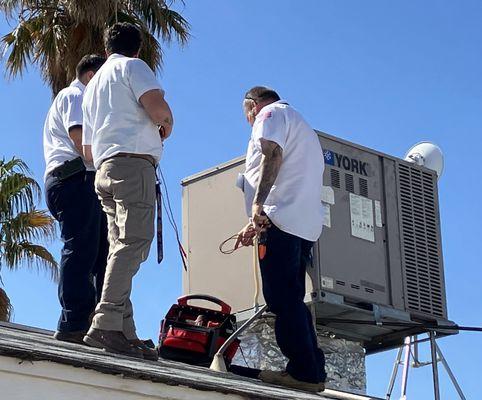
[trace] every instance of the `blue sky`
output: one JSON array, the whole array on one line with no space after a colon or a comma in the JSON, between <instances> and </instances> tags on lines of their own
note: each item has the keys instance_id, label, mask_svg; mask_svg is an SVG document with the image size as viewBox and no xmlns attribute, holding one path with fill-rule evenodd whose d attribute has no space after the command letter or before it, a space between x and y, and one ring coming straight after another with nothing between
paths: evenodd
<instances>
[{"instance_id":1,"label":"blue sky","mask_svg":"<svg viewBox=\"0 0 482 400\"><path fill-rule=\"evenodd\" d=\"M482 2L475 0L450 1L446 0L404 1L353 0L253 1L187 1L183 13L192 25L192 39L183 50L174 44L165 49L165 68L159 76L176 117L175 131L167 143L162 165L171 191L174 213L180 223L180 180L186 176L243 154L250 133L242 115L241 102L244 91L257 83L272 86L304 115L314 128L392 155L402 156L411 145L421 140L434 140L445 152L446 170L439 184L447 295L450 318L460 324L481 325L482 275L479 248L482 237L481 185L482 35ZM0 98L1 128L0 157L19 156L28 163L38 180L42 179L44 165L41 140L43 121L50 104L50 92L39 77L39 70L33 66L21 79L9 80L0 77ZM161 267L154 262L154 251L135 279L133 297L139 333L143 337L156 337L160 320L181 291L181 267L171 231L166 233L166 257ZM44 275L24 270L10 273L2 269L4 284L15 306L15 322L54 329L58 315L56 288ZM465 333L439 341L469 400L480 397L480 365L482 361L482 334ZM395 355L392 351L368 357L368 389L371 394L384 395ZM412 371L408 393L411 399L431 399L430 368ZM442 399L457 399L446 375L442 374ZM9 28L3 18L0 22L0 35L6 33ZM59 255L59 242L49 245L54 254Z\"/></svg>"}]
</instances>

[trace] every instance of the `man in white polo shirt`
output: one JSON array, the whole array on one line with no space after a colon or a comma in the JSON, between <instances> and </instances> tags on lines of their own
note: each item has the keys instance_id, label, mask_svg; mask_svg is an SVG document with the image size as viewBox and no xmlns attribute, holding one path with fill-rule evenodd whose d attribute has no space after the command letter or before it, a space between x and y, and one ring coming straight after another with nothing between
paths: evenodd
<instances>
[{"instance_id":1,"label":"man in white polo shirt","mask_svg":"<svg viewBox=\"0 0 482 400\"><path fill-rule=\"evenodd\" d=\"M157 359L156 351L148 348L137 338L130 298L133 278L142 262L146 260L154 234L154 222L156 195L155 188L156 181L155 168L161 157L163 142L171 133L173 122L172 112L164 98L164 93L153 72L144 61L137 58L142 44L141 33L134 25L127 23L117 23L106 31L104 39L108 59L88 86L83 100L84 122L83 143L85 156L92 159L97 170L95 186L108 220L110 248L103 291L90 329L84 338L84 343L113 352L153 360Z\"/></svg>"},{"instance_id":2,"label":"man in white polo shirt","mask_svg":"<svg viewBox=\"0 0 482 400\"><path fill-rule=\"evenodd\" d=\"M46 165L45 177L46 201L50 211L59 224L63 246L60 264L60 274L58 294L62 310L54 337L59 340L80 343L90 324L90 317L100 297L108 250L106 218L94 189L95 168L82 158L82 100L85 87L105 61L103 57L92 55L85 55L76 67L77 78L68 87L61 90L55 98L47 116L44 127L43 140Z\"/></svg>"},{"instance_id":3,"label":"man in white polo shirt","mask_svg":"<svg viewBox=\"0 0 482 400\"><path fill-rule=\"evenodd\" d=\"M266 252L260 251L260 265L263 284L263 293L270 311L276 314L275 332L278 345L288 360L286 371L262 371L259 376L263 381L315 392L324 390L324 382L326 378L324 354L318 347L311 314L304 302L306 265L311 261L311 251L313 244L321 234L323 222L321 195L324 160L321 146L317 135L298 112L281 99L275 91L265 87L254 87L246 93L243 105L248 122L253 126L247 154L243 188L247 212L252 219L240 233L236 245L252 245L254 236L259 235L265 240Z\"/></svg>"}]
</instances>

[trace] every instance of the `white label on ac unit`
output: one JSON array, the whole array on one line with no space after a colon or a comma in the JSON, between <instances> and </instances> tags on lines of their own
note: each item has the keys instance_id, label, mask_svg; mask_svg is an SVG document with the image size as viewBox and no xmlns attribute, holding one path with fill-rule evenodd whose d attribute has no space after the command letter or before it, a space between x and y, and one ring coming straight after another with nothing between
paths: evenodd
<instances>
[{"instance_id":1,"label":"white label on ac unit","mask_svg":"<svg viewBox=\"0 0 482 400\"><path fill-rule=\"evenodd\" d=\"M321 276L321 284L322 288L331 289L335 288L334 287L334 282L333 278L325 277L326 276Z\"/></svg>"},{"instance_id":2,"label":"white label on ac unit","mask_svg":"<svg viewBox=\"0 0 482 400\"><path fill-rule=\"evenodd\" d=\"M324 202L331 205L335 204L335 200L334 191L332 187L328 186L322 186L322 194L321 198L322 202Z\"/></svg>"},{"instance_id":3,"label":"white label on ac unit","mask_svg":"<svg viewBox=\"0 0 482 400\"><path fill-rule=\"evenodd\" d=\"M350 204L351 226L351 232L353 236L368 241L375 242L374 222L373 207L373 201L370 199L350 193Z\"/></svg>"},{"instance_id":4,"label":"white label on ac unit","mask_svg":"<svg viewBox=\"0 0 482 400\"><path fill-rule=\"evenodd\" d=\"M376 200L374 201L375 209L375 222L377 227L382 227L382 220L381 205L380 201Z\"/></svg>"},{"instance_id":5,"label":"white label on ac unit","mask_svg":"<svg viewBox=\"0 0 482 400\"><path fill-rule=\"evenodd\" d=\"M331 228L331 210L330 205L324 202L322 203L324 215L323 225L329 228Z\"/></svg>"}]
</instances>

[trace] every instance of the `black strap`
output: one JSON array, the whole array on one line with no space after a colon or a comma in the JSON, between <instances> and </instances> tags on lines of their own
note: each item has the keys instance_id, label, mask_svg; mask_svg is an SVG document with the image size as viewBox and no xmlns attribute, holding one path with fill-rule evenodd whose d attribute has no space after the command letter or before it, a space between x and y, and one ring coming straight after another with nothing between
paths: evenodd
<instances>
[{"instance_id":1,"label":"black strap","mask_svg":"<svg viewBox=\"0 0 482 400\"><path fill-rule=\"evenodd\" d=\"M158 177L156 172L156 194L157 216L156 220L157 222L157 260L159 265L163 259L163 234L162 229L163 231L162 216L162 203L161 184Z\"/></svg>"}]
</instances>

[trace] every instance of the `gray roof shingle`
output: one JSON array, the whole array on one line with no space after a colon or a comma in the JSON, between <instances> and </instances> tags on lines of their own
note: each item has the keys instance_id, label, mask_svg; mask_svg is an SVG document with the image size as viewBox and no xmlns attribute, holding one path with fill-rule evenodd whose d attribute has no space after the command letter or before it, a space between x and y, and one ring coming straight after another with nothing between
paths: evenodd
<instances>
[{"instance_id":1,"label":"gray roof shingle","mask_svg":"<svg viewBox=\"0 0 482 400\"><path fill-rule=\"evenodd\" d=\"M52 338L52 332L40 329L32 328L14 324L0 323L0 355L33 361L48 361L97 371L101 373L116 375L120 374L128 378L148 380L170 385L180 385L203 391L213 391L226 394L234 394L249 399L292 400L308 400L339 399L344 393L331 391L318 395L269 385L257 380L241 377L231 374L218 373L202 367L193 366L168 360L160 360L156 362L140 360L128 357L106 353L100 350L84 346L57 341ZM377 400L373 397L357 397L357 399Z\"/></svg>"}]
</instances>

